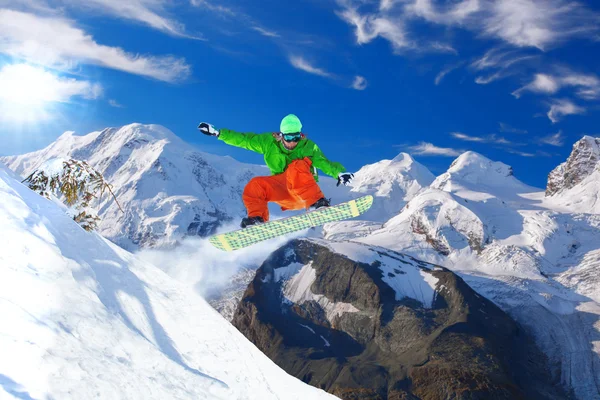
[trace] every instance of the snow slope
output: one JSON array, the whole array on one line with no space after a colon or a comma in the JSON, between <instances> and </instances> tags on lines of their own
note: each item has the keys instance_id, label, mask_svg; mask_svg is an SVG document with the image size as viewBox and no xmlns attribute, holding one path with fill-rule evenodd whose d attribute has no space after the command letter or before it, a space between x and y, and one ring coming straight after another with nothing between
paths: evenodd
<instances>
[{"instance_id":1,"label":"snow slope","mask_svg":"<svg viewBox=\"0 0 600 400\"><path fill-rule=\"evenodd\" d=\"M580 214L565 212L565 207L557 207L553 200L545 197L544 190L527 186L515 178L510 167L468 151L456 159L447 172L435 179L431 186L418 193L399 214L385 223L382 228L353 239L367 244L381 246L407 254L419 259L442 265L458 273L477 291L496 303L531 331L542 348L555 365L555 373L562 383L572 387L579 399L600 399L600 282L597 277L600 266L600 215L594 213L595 209L580 209ZM345 238L341 231L336 231L330 239ZM584 178L579 185L588 182Z\"/></svg>"},{"instance_id":2,"label":"snow slope","mask_svg":"<svg viewBox=\"0 0 600 400\"><path fill-rule=\"evenodd\" d=\"M29 399L35 398L74 399L102 398L111 399L323 399L333 397L286 374L258 350L187 286L178 283L152 265L143 262L97 234L84 231L57 206L21 185L8 170L0 166L0 314L0 398Z\"/></svg>"}]
</instances>

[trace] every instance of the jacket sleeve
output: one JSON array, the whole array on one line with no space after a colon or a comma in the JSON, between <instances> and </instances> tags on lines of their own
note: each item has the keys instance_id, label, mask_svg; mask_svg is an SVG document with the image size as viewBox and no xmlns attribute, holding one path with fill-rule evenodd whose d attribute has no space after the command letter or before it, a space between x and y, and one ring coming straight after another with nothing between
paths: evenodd
<instances>
[{"instance_id":1,"label":"jacket sleeve","mask_svg":"<svg viewBox=\"0 0 600 400\"><path fill-rule=\"evenodd\" d=\"M312 160L313 166L319 169L328 175L334 178L338 178L339 173L347 171L341 163L331 161L326 158L323 153L317 145L313 144Z\"/></svg>"},{"instance_id":2,"label":"jacket sleeve","mask_svg":"<svg viewBox=\"0 0 600 400\"><path fill-rule=\"evenodd\" d=\"M261 154L265 153L268 143L272 141L272 133L266 133L259 134L251 133L242 133L227 129L220 129L218 139L224 141L226 144L250 150Z\"/></svg>"}]
</instances>

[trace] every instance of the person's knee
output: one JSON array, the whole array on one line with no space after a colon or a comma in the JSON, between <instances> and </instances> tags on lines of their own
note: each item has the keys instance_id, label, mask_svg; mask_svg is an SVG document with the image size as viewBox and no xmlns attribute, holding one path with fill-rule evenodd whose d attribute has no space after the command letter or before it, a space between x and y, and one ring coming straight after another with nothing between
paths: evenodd
<instances>
[{"instance_id":1,"label":"person's knee","mask_svg":"<svg viewBox=\"0 0 600 400\"><path fill-rule=\"evenodd\" d=\"M264 181L261 177L254 177L247 183L244 189L243 194L245 196L252 196L263 195L265 194Z\"/></svg>"}]
</instances>

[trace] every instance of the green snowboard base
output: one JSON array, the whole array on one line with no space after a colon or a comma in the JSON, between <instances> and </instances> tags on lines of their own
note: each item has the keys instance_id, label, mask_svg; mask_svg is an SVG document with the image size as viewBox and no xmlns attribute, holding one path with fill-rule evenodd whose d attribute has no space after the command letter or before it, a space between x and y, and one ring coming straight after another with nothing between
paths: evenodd
<instances>
[{"instance_id":1,"label":"green snowboard base","mask_svg":"<svg viewBox=\"0 0 600 400\"><path fill-rule=\"evenodd\" d=\"M302 214L282 219L269 221L263 224L255 225L232 232L216 235L209 238L209 242L219 249L226 251L234 251L254 244L259 242L305 229L324 225L325 223L344 220L358 216L362 214L370 208L373 202L373 198L370 194L351 201L331 206L322 208Z\"/></svg>"}]
</instances>

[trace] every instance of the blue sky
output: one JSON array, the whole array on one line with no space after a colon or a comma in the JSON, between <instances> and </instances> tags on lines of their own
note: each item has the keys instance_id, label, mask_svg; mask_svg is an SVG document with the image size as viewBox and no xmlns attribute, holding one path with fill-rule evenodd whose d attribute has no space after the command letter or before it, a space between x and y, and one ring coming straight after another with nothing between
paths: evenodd
<instances>
[{"instance_id":1,"label":"blue sky","mask_svg":"<svg viewBox=\"0 0 600 400\"><path fill-rule=\"evenodd\" d=\"M449 2L430 0L308 0L302 1L130 0L0 0L0 155L18 154L42 148L68 129L81 133L135 122L163 124L179 136L209 152L229 155L246 162L261 163L261 156L229 147L195 131L199 121L242 131L277 131L281 117L292 112L302 119L306 134L319 144L329 158L343 163L349 171L407 151L437 174L442 173L461 151L472 150L512 166L519 180L543 188L548 172L566 159L573 143L585 134L600 136L600 4L561 0L458 0Z\"/></svg>"}]
</instances>

